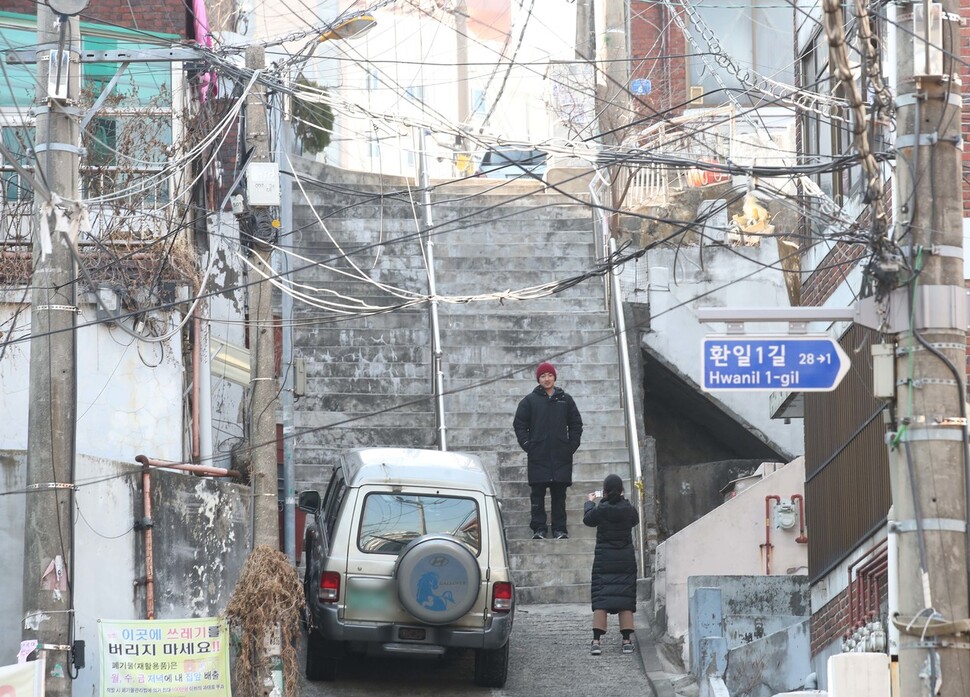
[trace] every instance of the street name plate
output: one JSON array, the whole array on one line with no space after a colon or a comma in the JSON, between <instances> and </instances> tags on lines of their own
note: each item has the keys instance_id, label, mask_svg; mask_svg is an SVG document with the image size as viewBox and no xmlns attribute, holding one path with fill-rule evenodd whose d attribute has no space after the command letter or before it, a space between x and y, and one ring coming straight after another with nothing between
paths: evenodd
<instances>
[{"instance_id":1,"label":"street name plate","mask_svg":"<svg viewBox=\"0 0 970 697\"><path fill-rule=\"evenodd\" d=\"M702 390L707 391L733 390L754 391L833 391L850 368L849 358L833 338L826 336L731 336L706 336L702 342Z\"/></svg>"}]
</instances>

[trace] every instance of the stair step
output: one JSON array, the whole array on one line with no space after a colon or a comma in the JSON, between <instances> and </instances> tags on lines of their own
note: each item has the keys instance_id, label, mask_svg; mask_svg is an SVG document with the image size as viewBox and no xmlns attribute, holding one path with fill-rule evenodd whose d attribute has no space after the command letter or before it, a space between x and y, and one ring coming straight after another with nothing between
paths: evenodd
<instances>
[{"instance_id":1,"label":"stair step","mask_svg":"<svg viewBox=\"0 0 970 697\"><path fill-rule=\"evenodd\" d=\"M511 554L561 553L570 555L581 554L592 554L596 531L582 524L582 507L578 509L567 509L567 524L570 536L567 540L548 539L544 540L532 540L533 532L527 524L528 514L521 516L508 516L503 507L503 517L509 549ZM569 546L565 549L548 549L548 545ZM547 498L546 508L548 513L549 502Z\"/></svg>"},{"instance_id":2,"label":"stair step","mask_svg":"<svg viewBox=\"0 0 970 697\"><path fill-rule=\"evenodd\" d=\"M590 584L572 584L558 585L554 581L549 584L534 586L516 586L516 602L520 604L551 604L574 603L590 603Z\"/></svg>"},{"instance_id":3,"label":"stair step","mask_svg":"<svg viewBox=\"0 0 970 697\"><path fill-rule=\"evenodd\" d=\"M541 586L550 583L550 574L548 569L536 569L534 570L519 570L513 571L513 579L517 587ZM556 571L554 583L566 585L581 585L590 583L590 567L580 569L561 569Z\"/></svg>"}]
</instances>

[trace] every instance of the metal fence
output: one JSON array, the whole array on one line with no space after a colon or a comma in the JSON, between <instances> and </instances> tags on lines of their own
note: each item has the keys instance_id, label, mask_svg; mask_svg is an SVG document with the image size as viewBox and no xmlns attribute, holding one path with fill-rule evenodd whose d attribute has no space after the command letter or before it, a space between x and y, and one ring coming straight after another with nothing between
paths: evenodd
<instances>
[{"instance_id":1,"label":"metal fence","mask_svg":"<svg viewBox=\"0 0 970 697\"><path fill-rule=\"evenodd\" d=\"M809 532L809 575L812 583L824 576L885 521L891 502L887 449L884 441L885 427L882 417L884 402L873 397L873 381L870 346L879 340L875 331L854 325L839 341L851 360L852 368L837 389L826 393L807 393L804 399L807 521Z\"/></svg>"}]
</instances>

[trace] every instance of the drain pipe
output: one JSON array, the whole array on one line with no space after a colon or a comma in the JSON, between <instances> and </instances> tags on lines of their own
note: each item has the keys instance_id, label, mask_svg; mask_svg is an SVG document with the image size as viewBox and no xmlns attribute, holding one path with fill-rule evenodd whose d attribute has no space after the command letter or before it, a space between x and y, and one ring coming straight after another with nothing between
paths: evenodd
<instances>
[{"instance_id":1,"label":"drain pipe","mask_svg":"<svg viewBox=\"0 0 970 697\"><path fill-rule=\"evenodd\" d=\"M146 619L151 620L155 619L154 598L153 546L152 529L153 525L152 516L150 467L146 458L140 461L142 465L143 503L143 518L140 525L145 535L145 563Z\"/></svg>"},{"instance_id":2,"label":"drain pipe","mask_svg":"<svg viewBox=\"0 0 970 697\"><path fill-rule=\"evenodd\" d=\"M899 695L899 665L900 631L893 620L899 607L899 578L898 559L899 555L898 540L898 525L893 504L888 514L887 535L887 602L889 609L887 621L887 647L890 658L890 676L893 695Z\"/></svg>"},{"instance_id":3,"label":"drain pipe","mask_svg":"<svg viewBox=\"0 0 970 697\"><path fill-rule=\"evenodd\" d=\"M423 191L423 224L426 235L425 249L430 301L430 310L432 333L432 365L436 411L436 426L438 434L439 451L447 451L444 399L444 387L440 330L434 261L434 244L430 231L433 224L432 219L430 181L428 170L426 140L426 129L418 128L419 145L418 170L419 185Z\"/></svg>"},{"instance_id":4,"label":"drain pipe","mask_svg":"<svg viewBox=\"0 0 970 697\"><path fill-rule=\"evenodd\" d=\"M636 492L638 513L641 524L637 526L638 544L640 549L638 574L640 578L646 578L646 556L644 488L636 423L636 412L634 402L622 296L617 269L609 272L609 295L612 301L609 305L618 353L621 388L625 418L626 439L630 458L631 479ZM600 201L594 189L594 181L589 186L591 197L600 215L603 245L611 258L616 252L616 243L609 230L609 221L605 211L600 208ZM608 183L599 169L595 175L608 188Z\"/></svg>"}]
</instances>

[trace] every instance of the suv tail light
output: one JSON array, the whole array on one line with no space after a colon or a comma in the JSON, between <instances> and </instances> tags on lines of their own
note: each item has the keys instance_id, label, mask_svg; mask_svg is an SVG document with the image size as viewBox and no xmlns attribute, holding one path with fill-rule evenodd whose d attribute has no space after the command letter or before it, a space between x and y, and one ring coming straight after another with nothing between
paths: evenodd
<instances>
[{"instance_id":1,"label":"suv tail light","mask_svg":"<svg viewBox=\"0 0 970 697\"><path fill-rule=\"evenodd\" d=\"M496 612L508 612L512 610L513 604L513 587L511 582L497 582L493 585L492 602L491 609Z\"/></svg>"},{"instance_id":2,"label":"suv tail light","mask_svg":"<svg viewBox=\"0 0 970 697\"><path fill-rule=\"evenodd\" d=\"M318 601L327 603L338 602L340 593L340 576L338 572L328 571L322 574L320 581L318 592Z\"/></svg>"}]
</instances>

